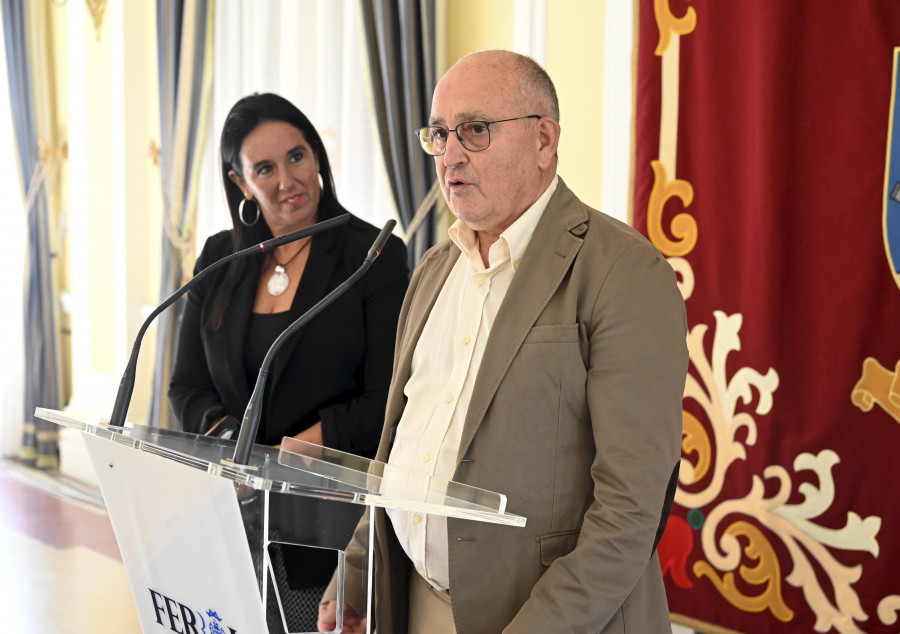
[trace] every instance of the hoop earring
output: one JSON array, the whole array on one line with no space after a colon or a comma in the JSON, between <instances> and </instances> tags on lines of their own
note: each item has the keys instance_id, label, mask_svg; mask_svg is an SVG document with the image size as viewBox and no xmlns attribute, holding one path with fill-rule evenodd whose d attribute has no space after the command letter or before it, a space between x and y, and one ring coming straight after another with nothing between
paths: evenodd
<instances>
[{"instance_id":1,"label":"hoop earring","mask_svg":"<svg viewBox=\"0 0 900 634\"><path fill-rule=\"evenodd\" d=\"M249 222L245 221L244 216L244 204L249 200L254 203L253 199L242 198L238 208L240 222L245 226L248 227L254 226L258 221L260 216L260 209L258 203L256 203L256 214L255 218L253 222Z\"/></svg>"}]
</instances>

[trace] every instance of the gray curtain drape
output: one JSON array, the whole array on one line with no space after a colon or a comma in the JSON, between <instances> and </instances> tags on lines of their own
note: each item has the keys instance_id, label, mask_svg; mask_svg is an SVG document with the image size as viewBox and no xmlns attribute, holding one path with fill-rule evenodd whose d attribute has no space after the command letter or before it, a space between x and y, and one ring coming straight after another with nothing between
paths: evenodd
<instances>
[{"instance_id":1,"label":"gray curtain drape","mask_svg":"<svg viewBox=\"0 0 900 634\"><path fill-rule=\"evenodd\" d=\"M383 154L401 224L407 229L415 214L418 206L428 193L435 179L433 159L420 150L411 131L428 123L431 100L436 81L435 38L435 0L362 0L362 11L378 130L380 134ZM429 215L409 244L410 264L414 265L433 242L434 220Z\"/></svg>"},{"instance_id":2,"label":"gray curtain drape","mask_svg":"<svg viewBox=\"0 0 900 634\"><path fill-rule=\"evenodd\" d=\"M160 301L171 295L192 273L194 258L194 235L199 175L212 85L213 61L214 0L157 0L157 30L160 107L161 119L160 164L164 204L164 226ZM168 403L167 393L178 329L185 302L184 296L158 317L157 334L157 352L148 424L167 428L175 426Z\"/></svg>"},{"instance_id":3,"label":"gray curtain drape","mask_svg":"<svg viewBox=\"0 0 900 634\"><path fill-rule=\"evenodd\" d=\"M37 406L55 409L61 408L58 338L58 309L54 292L48 206L42 180L43 173L39 148L27 41L26 0L2 0L3 29L10 89L10 102L24 193L28 203L26 283L25 292L25 359L24 430L21 457L42 468L55 468L59 467L58 440L58 427L52 423L35 419L34 411Z\"/></svg>"}]
</instances>

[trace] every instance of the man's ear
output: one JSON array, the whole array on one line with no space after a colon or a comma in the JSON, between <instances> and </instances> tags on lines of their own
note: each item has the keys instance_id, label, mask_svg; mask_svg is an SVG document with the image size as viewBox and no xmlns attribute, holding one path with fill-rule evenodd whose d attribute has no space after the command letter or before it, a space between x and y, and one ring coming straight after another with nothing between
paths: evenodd
<instances>
[{"instance_id":1,"label":"man's ear","mask_svg":"<svg viewBox=\"0 0 900 634\"><path fill-rule=\"evenodd\" d=\"M543 117L538 122L538 137L539 141L538 152L539 166L543 169L548 168L557 155L558 146L560 134L560 126L558 121L549 117Z\"/></svg>"}]
</instances>

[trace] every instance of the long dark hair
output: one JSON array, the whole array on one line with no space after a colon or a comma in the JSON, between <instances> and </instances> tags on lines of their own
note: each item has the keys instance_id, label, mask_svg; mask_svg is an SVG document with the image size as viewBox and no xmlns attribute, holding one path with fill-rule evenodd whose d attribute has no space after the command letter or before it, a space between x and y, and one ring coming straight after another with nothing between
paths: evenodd
<instances>
[{"instance_id":1,"label":"long dark hair","mask_svg":"<svg viewBox=\"0 0 900 634\"><path fill-rule=\"evenodd\" d=\"M330 163L319 133L307 117L287 99L272 93L249 95L236 102L227 115L221 134L220 145L221 176L232 221L232 247L233 253L273 237L266 222L258 222L248 227L240 221L239 206L244 196L240 188L229 178L229 172L233 170L243 181L244 177L240 151L245 138L262 123L273 121L284 122L300 130L316 155L322 179L322 188L316 218L320 221L340 215L346 211L337 200ZM225 311L239 281L249 265L248 258L233 260L229 265L225 278L216 296L212 316L212 325L215 330L221 327Z\"/></svg>"}]
</instances>

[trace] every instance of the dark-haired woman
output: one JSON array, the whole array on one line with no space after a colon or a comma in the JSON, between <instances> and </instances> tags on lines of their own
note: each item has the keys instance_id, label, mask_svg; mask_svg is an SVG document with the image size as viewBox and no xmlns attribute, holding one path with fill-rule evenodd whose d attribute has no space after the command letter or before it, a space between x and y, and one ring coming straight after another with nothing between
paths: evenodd
<instances>
[{"instance_id":1,"label":"dark-haired woman","mask_svg":"<svg viewBox=\"0 0 900 634\"><path fill-rule=\"evenodd\" d=\"M349 277L363 261L379 230L354 216L347 224L282 246L265 255L235 260L189 292L168 396L183 429L198 434L235 435L269 346L289 324ZM407 251L399 238L391 237L377 261L359 281L283 345L271 366L256 443L276 445L287 435L359 455L372 456L378 444L391 372L396 324L408 280ZM308 118L288 101L272 93L245 96L230 110L221 133L220 150L222 177L234 228L209 237L196 263L195 273L224 256L263 241L347 212L336 199L329 161L320 137ZM297 624L299 631L314 631L321 591L335 567L332 559L319 560L309 551L297 562L296 551L285 559L291 587L301 588L299 600L308 604L308 618Z\"/></svg>"}]
</instances>

